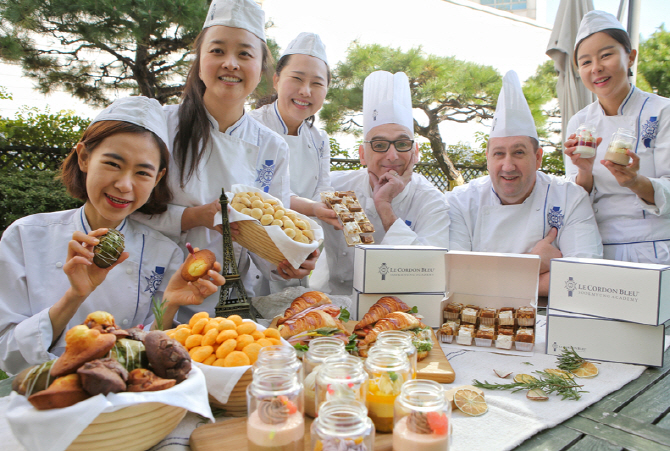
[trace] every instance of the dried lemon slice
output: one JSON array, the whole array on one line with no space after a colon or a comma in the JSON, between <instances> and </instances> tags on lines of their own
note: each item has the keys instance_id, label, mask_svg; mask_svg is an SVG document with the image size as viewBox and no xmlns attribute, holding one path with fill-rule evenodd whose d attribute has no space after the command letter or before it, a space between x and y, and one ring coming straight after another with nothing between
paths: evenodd
<instances>
[{"instance_id":1,"label":"dried lemon slice","mask_svg":"<svg viewBox=\"0 0 670 451\"><path fill-rule=\"evenodd\" d=\"M466 389L460 389L455 392L453 396L454 403L455 403L459 410L468 415L473 416L480 416L488 411L488 406L482 394L472 390Z\"/></svg>"},{"instance_id":2,"label":"dried lemon slice","mask_svg":"<svg viewBox=\"0 0 670 451\"><path fill-rule=\"evenodd\" d=\"M572 374L580 378L592 378L598 375L598 368L592 362L585 361L580 367L572 371Z\"/></svg>"},{"instance_id":3,"label":"dried lemon slice","mask_svg":"<svg viewBox=\"0 0 670 451\"><path fill-rule=\"evenodd\" d=\"M526 374L518 374L514 376L514 381L518 383L528 383L537 381L538 380L534 377L530 375Z\"/></svg>"},{"instance_id":4,"label":"dried lemon slice","mask_svg":"<svg viewBox=\"0 0 670 451\"><path fill-rule=\"evenodd\" d=\"M551 374L556 375L563 378L564 379L569 380L567 379L572 379L572 374L560 369L545 369L545 372Z\"/></svg>"}]
</instances>

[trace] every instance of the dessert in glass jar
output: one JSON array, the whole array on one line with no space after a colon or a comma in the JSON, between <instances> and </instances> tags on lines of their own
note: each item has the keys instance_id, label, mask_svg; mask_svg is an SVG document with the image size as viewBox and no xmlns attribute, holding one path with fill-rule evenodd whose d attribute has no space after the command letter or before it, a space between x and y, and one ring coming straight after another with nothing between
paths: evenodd
<instances>
[{"instance_id":1,"label":"dessert in glass jar","mask_svg":"<svg viewBox=\"0 0 670 451\"><path fill-rule=\"evenodd\" d=\"M412 335L408 332L400 331L382 331L378 336L375 344L369 352L373 352L372 350L376 346L383 346L387 345L401 349L405 352L410 362L412 373L412 379L416 378L418 359L418 353L412 339Z\"/></svg>"},{"instance_id":2,"label":"dessert in glass jar","mask_svg":"<svg viewBox=\"0 0 670 451\"><path fill-rule=\"evenodd\" d=\"M302 383L304 379L303 366L302 362L297 357L296 351L292 346L284 345L275 345L261 348L259 352L257 360L252 367L252 373L261 368L290 368L298 375L298 381Z\"/></svg>"},{"instance_id":3,"label":"dessert in glass jar","mask_svg":"<svg viewBox=\"0 0 670 451\"><path fill-rule=\"evenodd\" d=\"M303 357L303 367L305 374L304 384L305 414L313 418L316 414L315 405L315 392L317 372L326 358L335 355L342 355L346 354L344 342L338 339L330 337L318 337L309 342L309 348Z\"/></svg>"},{"instance_id":4,"label":"dessert in glass jar","mask_svg":"<svg viewBox=\"0 0 670 451\"><path fill-rule=\"evenodd\" d=\"M400 395L395 399L394 412L393 451L445 451L449 449L451 433L450 426L451 404L446 398L443 387L436 382L427 380L412 380L403 384Z\"/></svg>"},{"instance_id":5,"label":"dessert in glass jar","mask_svg":"<svg viewBox=\"0 0 670 451\"><path fill-rule=\"evenodd\" d=\"M411 367L406 355L393 348L383 348L387 351L370 354L365 362L365 369L369 377L368 390L366 401L369 416L375 425L377 432L391 432L393 428L393 407L395 399L400 393L403 383L411 379Z\"/></svg>"},{"instance_id":6,"label":"dessert in glass jar","mask_svg":"<svg viewBox=\"0 0 670 451\"><path fill-rule=\"evenodd\" d=\"M303 451L305 428L303 412L303 385L298 381L296 373L292 369L266 368L261 368L253 373L253 379L247 390L247 405L248 409L247 432L248 451Z\"/></svg>"},{"instance_id":7,"label":"dessert in glass jar","mask_svg":"<svg viewBox=\"0 0 670 451\"><path fill-rule=\"evenodd\" d=\"M620 165L628 165L630 161L630 157L627 153L627 151L632 150L637 139L634 132L631 130L623 128L619 128L613 135L606 151L604 159Z\"/></svg>"},{"instance_id":8,"label":"dessert in glass jar","mask_svg":"<svg viewBox=\"0 0 670 451\"><path fill-rule=\"evenodd\" d=\"M316 374L315 401L315 414L318 415L320 407L326 402L338 399L365 402L368 386L368 375L364 369L363 362L360 358L346 354L340 354L331 356L326 358Z\"/></svg>"},{"instance_id":9,"label":"dessert in glass jar","mask_svg":"<svg viewBox=\"0 0 670 451\"><path fill-rule=\"evenodd\" d=\"M311 450L316 451L326 451L330 450L343 451L370 451L374 450L375 430L374 426L367 414L367 409L363 403L356 401L335 400L324 403L321 408L319 416L313 423L311 427Z\"/></svg>"},{"instance_id":10,"label":"dessert in glass jar","mask_svg":"<svg viewBox=\"0 0 670 451\"><path fill-rule=\"evenodd\" d=\"M576 134L577 142L575 153L573 154L579 154L581 158L590 158L596 156L596 143L597 139L595 135L595 127L587 124L583 124L578 127Z\"/></svg>"}]
</instances>

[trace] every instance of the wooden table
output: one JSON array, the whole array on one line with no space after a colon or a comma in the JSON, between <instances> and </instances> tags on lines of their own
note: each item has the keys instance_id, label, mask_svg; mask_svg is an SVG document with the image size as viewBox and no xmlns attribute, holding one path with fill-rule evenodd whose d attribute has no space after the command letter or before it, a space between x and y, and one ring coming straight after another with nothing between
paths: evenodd
<instances>
[{"instance_id":1,"label":"wooden table","mask_svg":"<svg viewBox=\"0 0 670 451\"><path fill-rule=\"evenodd\" d=\"M574 417L553 428L541 432L530 438L518 447L516 451L563 450L575 451L660 450L670 450L670 349L665 352L665 365L661 368L646 369L640 377L586 409ZM11 379L0 381L0 397L9 395L11 391ZM666 328L666 335L670 330Z\"/></svg>"}]
</instances>

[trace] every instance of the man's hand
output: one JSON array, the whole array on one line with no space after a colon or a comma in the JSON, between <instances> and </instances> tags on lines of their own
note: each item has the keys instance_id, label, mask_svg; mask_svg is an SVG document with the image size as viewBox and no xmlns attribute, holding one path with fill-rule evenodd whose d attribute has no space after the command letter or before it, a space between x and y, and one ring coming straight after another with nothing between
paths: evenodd
<instances>
[{"instance_id":1,"label":"man's hand","mask_svg":"<svg viewBox=\"0 0 670 451\"><path fill-rule=\"evenodd\" d=\"M550 261L554 258L562 258L562 252L552 245L557 236L558 231L556 228L552 228L545 238L544 238L537 243L530 252L530 254L538 255L541 259L540 274L548 273L550 269Z\"/></svg>"},{"instance_id":2,"label":"man's hand","mask_svg":"<svg viewBox=\"0 0 670 451\"><path fill-rule=\"evenodd\" d=\"M386 232L398 218L395 214L392 208L392 200L400 194L411 180L416 157L416 153L412 152L412 156L402 175L393 170L385 173L380 178L371 172L368 173L373 193L373 199L377 212L381 219L383 226Z\"/></svg>"},{"instance_id":3,"label":"man's hand","mask_svg":"<svg viewBox=\"0 0 670 451\"><path fill-rule=\"evenodd\" d=\"M314 270L319 254L318 249L309 255L307 259L306 259L297 270L286 260L280 263L277 268L277 272L279 276L286 280L293 279L300 279L310 274L312 270Z\"/></svg>"},{"instance_id":4,"label":"man's hand","mask_svg":"<svg viewBox=\"0 0 670 451\"><path fill-rule=\"evenodd\" d=\"M336 230L340 230L343 228L338 219L337 213L324 203L322 202L316 202L313 206L313 215L322 221L333 226Z\"/></svg>"}]
</instances>

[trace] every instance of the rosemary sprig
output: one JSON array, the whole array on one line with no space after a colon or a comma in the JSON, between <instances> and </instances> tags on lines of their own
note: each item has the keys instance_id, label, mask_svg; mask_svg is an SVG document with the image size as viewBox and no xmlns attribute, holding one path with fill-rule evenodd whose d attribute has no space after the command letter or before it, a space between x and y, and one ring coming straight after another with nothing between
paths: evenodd
<instances>
[{"instance_id":1,"label":"rosemary sprig","mask_svg":"<svg viewBox=\"0 0 670 451\"><path fill-rule=\"evenodd\" d=\"M548 394L555 394L562 397L562 399L579 400L581 396L580 393L587 393L586 391L577 390L583 386L576 384L573 379L566 379L558 375L547 373L543 371L535 371L539 376L536 380L525 382L517 382L506 384L493 384L486 381L482 382L473 379L473 386L480 388L494 390L509 390L516 392L523 390L541 389Z\"/></svg>"},{"instance_id":2,"label":"rosemary sprig","mask_svg":"<svg viewBox=\"0 0 670 451\"><path fill-rule=\"evenodd\" d=\"M152 313L154 314L155 320L156 330L163 330L163 318L166 308L167 300L163 300L162 302L159 302L158 299L152 296Z\"/></svg>"},{"instance_id":3,"label":"rosemary sprig","mask_svg":"<svg viewBox=\"0 0 670 451\"><path fill-rule=\"evenodd\" d=\"M564 348L561 354L557 359L558 364L557 367L564 371L571 372L575 370L581 366L585 361L582 357L581 357L575 352L573 346L570 349Z\"/></svg>"}]
</instances>

